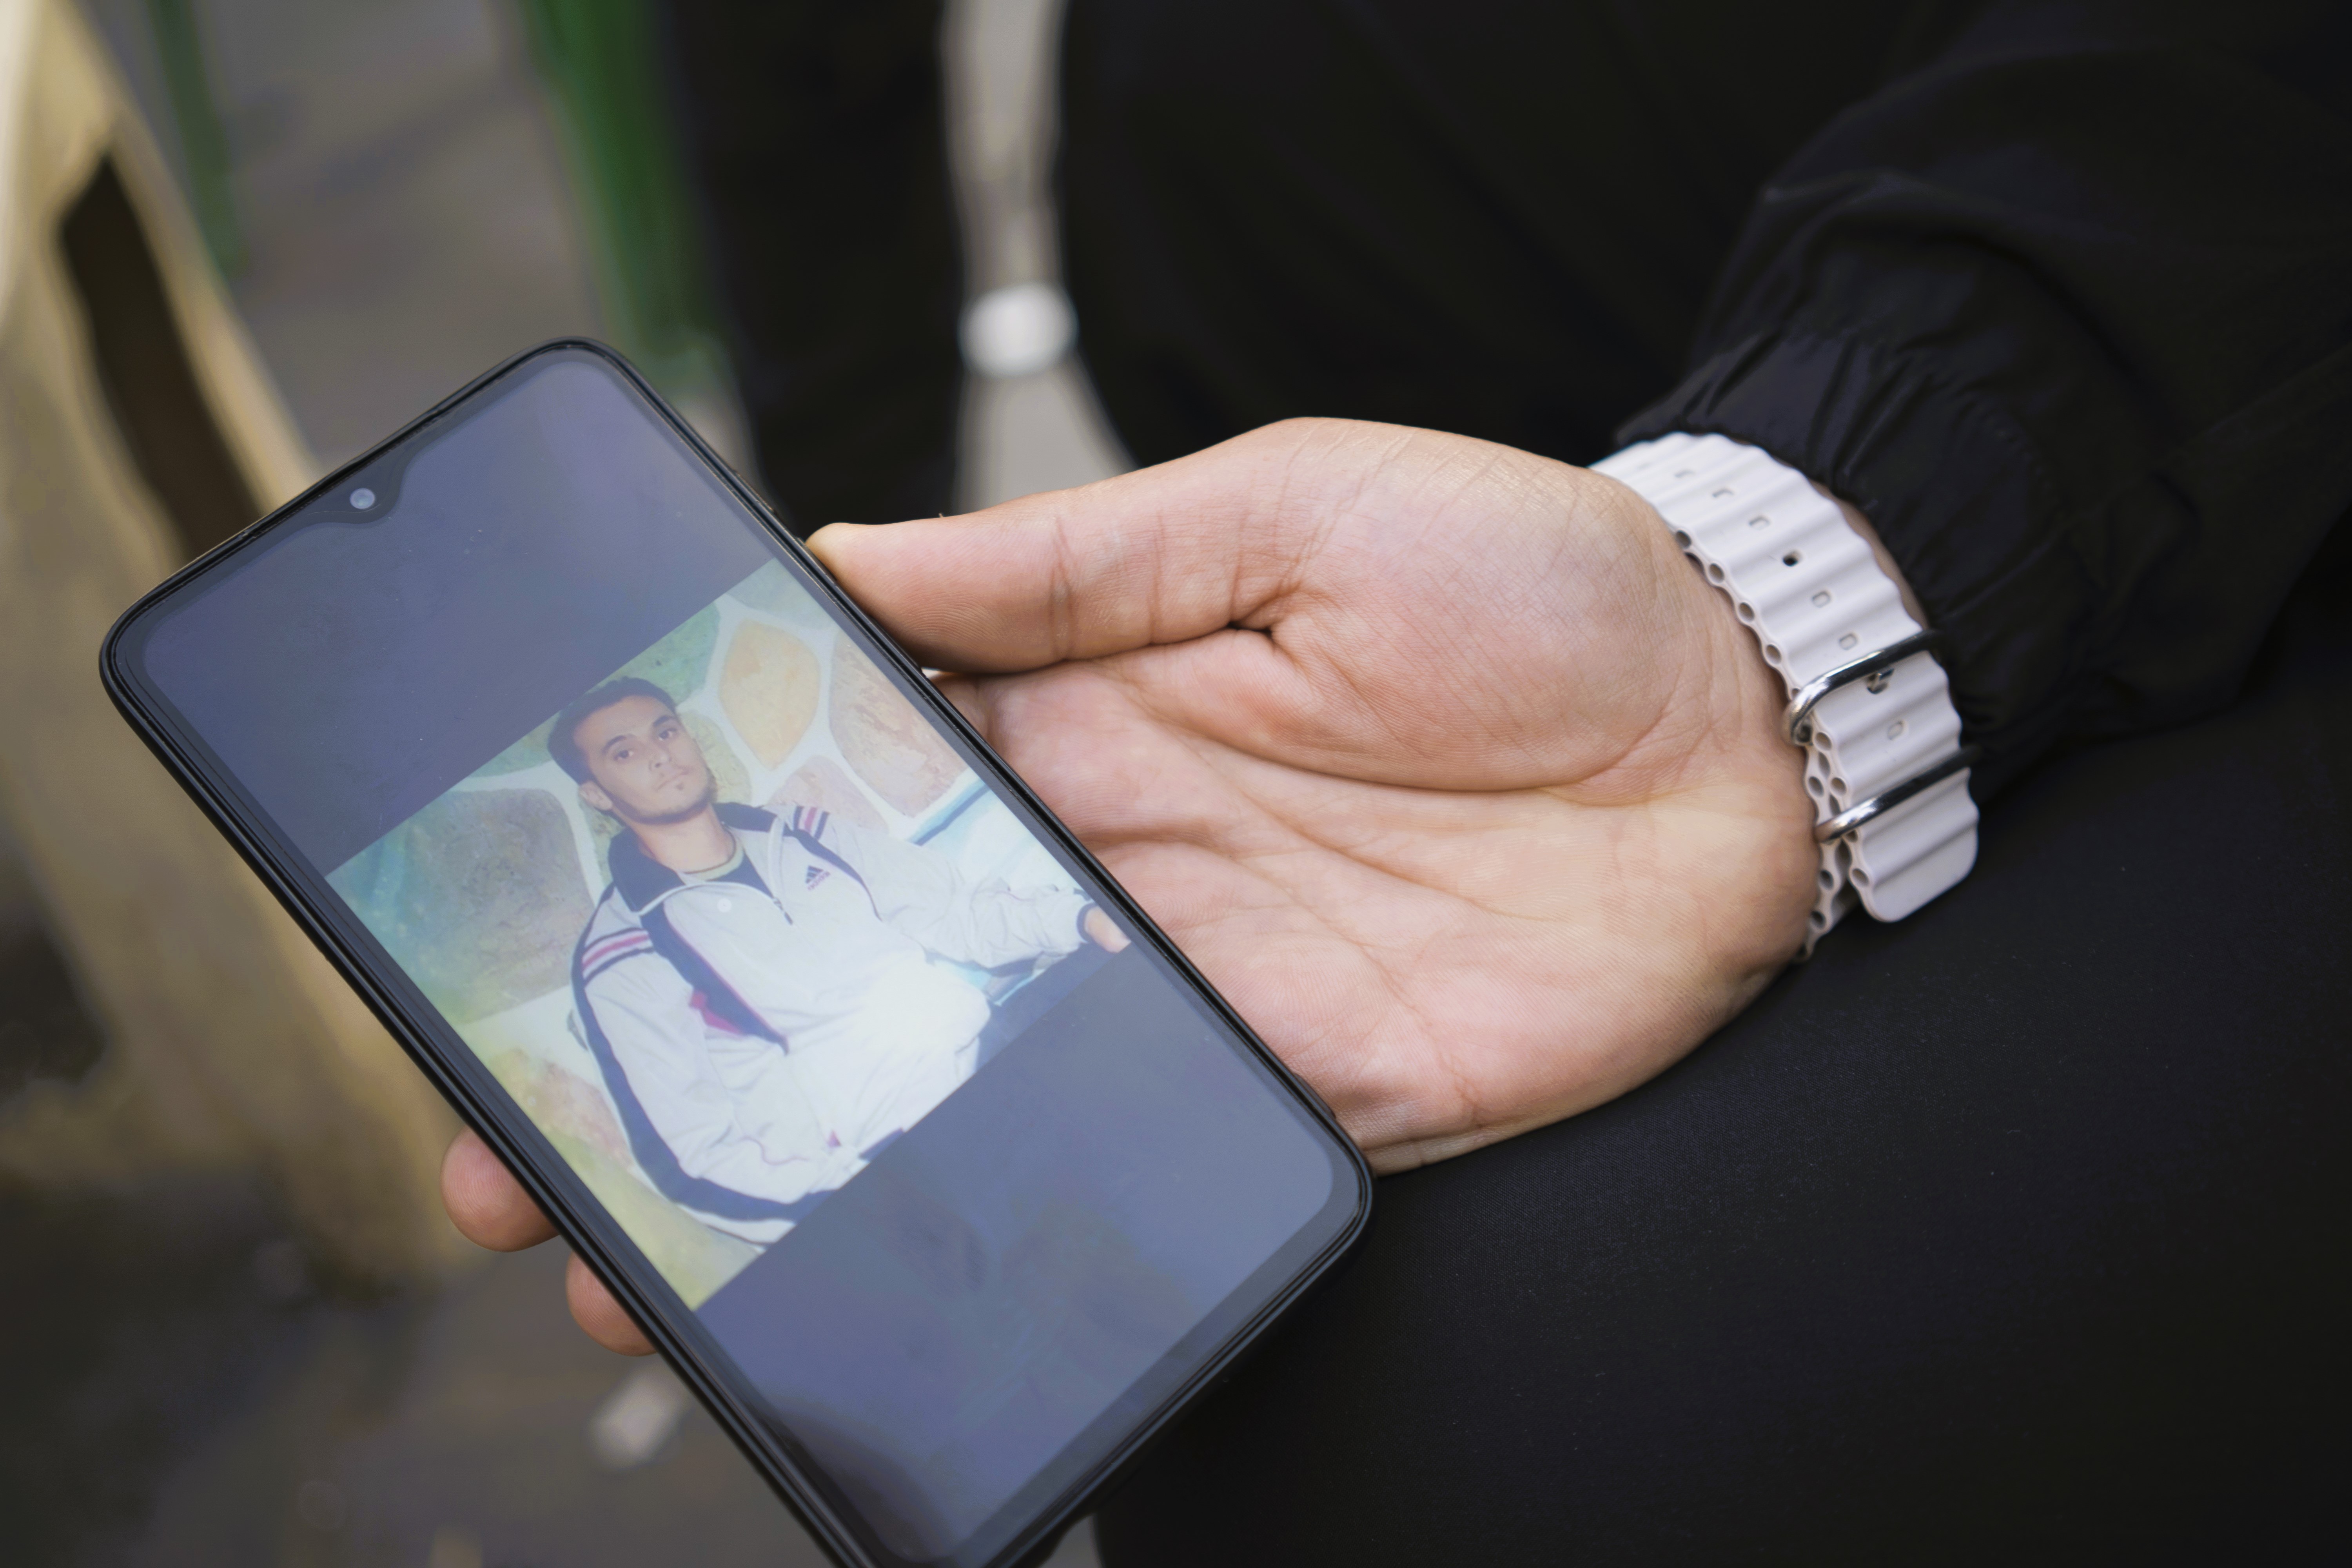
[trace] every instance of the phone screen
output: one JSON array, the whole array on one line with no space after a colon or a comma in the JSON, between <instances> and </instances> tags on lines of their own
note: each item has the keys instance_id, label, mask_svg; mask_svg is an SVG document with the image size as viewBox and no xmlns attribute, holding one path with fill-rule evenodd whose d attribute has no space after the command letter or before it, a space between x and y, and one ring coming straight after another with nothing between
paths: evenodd
<instances>
[{"instance_id":1,"label":"phone screen","mask_svg":"<svg viewBox=\"0 0 2352 1568\"><path fill-rule=\"evenodd\" d=\"M1361 1165L1024 801L957 732L623 374L576 347L529 357L138 613L117 640L114 667L179 750L484 1110L586 1202L577 1205L751 1408L824 1508L878 1561L987 1563L1127 1439L1361 1219Z\"/></svg>"}]
</instances>

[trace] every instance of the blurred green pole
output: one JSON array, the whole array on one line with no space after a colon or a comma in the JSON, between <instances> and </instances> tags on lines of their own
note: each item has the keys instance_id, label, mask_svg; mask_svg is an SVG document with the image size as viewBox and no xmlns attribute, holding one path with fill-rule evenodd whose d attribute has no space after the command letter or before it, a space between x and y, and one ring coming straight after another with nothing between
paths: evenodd
<instances>
[{"instance_id":1,"label":"blurred green pole","mask_svg":"<svg viewBox=\"0 0 2352 1568\"><path fill-rule=\"evenodd\" d=\"M233 197L227 140L211 89L192 0L146 0L145 5L171 108L187 183L190 202L210 257L224 278L233 277L242 268L246 257Z\"/></svg>"},{"instance_id":2,"label":"blurred green pole","mask_svg":"<svg viewBox=\"0 0 2352 1568\"><path fill-rule=\"evenodd\" d=\"M566 158L587 219L593 269L614 340L667 395L682 403L716 395L732 401L731 383L718 341L704 259L661 69L652 0L516 0L534 63L551 95Z\"/></svg>"}]
</instances>

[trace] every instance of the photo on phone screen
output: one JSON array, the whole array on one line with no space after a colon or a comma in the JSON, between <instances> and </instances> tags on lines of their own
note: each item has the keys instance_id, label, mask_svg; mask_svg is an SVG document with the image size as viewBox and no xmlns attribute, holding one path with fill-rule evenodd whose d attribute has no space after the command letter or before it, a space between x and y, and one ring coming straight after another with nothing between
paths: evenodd
<instances>
[{"instance_id":1,"label":"photo on phone screen","mask_svg":"<svg viewBox=\"0 0 2352 1568\"><path fill-rule=\"evenodd\" d=\"M1361 1226L1369 1190L1360 1161L982 750L602 351L562 347L527 358L131 614L110 646L109 679L168 763L245 836L327 943L484 1126L576 1216L611 1271L776 1444L807 1507L867 1561L985 1563L1009 1551Z\"/></svg>"},{"instance_id":2,"label":"photo on phone screen","mask_svg":"<svg viewBox=\"0 0 2352 1568\"><path fill-rule=\"evenodd\" d=\"M780 564L770 562L329 875L329 880L690 1305L698 1306L931 1111L1128 939Z\"/></svg>"}]
</instances>

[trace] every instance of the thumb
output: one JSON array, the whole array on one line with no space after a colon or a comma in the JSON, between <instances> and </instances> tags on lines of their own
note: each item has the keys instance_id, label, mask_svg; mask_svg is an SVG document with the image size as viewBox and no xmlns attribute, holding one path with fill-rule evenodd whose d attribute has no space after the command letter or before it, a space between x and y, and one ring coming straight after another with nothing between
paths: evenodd
<instances>
[{"instance_id":1,"label":"thumb","mask_svg":"<svg viewBox=\"0 0 2352 1568\"><path fill-rule=\"evenodd\" d=\"M1189 457L1091 485L1027 497L965 516L873 526L833 524L811 537L808 547L852 595L926 664L968 672L1013 671L1189 639L1261 615L1290 587L1310 533L1296 490L1276 482L1299 454L1300 432L1287 426L1250 433Z\"/></svg>"}]
</instances>

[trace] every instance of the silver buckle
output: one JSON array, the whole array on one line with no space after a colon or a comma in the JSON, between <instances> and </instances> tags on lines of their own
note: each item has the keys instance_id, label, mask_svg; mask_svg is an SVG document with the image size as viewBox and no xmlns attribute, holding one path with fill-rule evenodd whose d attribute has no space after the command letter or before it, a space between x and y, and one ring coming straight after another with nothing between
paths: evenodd
<instances>
[{"instance_id":1,"label":"silver buckle","mask_svg":"<svg viewBox=\"0 0 2352 1568\"><path fill-rule=\"evenodd\" d=\"M1815 707L1831 692L1859 680L1872 680L1874 690L1883 689L1885 679L1895 665L1919 653L1939 651L1945 641L1942 633L1927 629L1835 667L1801 687L1790 699L1783 716L1789 742L1799 746L1809 745L1812 738L1811 715Z\"/></svg>"},{"instance_id":2,"label":"silver buckle","mask_svg":"<svg viewBox=\"0 0 2352 1568\"><path fill-rule=\"evenodd\" d=\"M1844 810L1817 825L1814 829L1815 842L1825 844L1840 838L1971 765L1980 753L1980 748L1971 743L1919 773Z\"/></svg>"}]
</instances>

